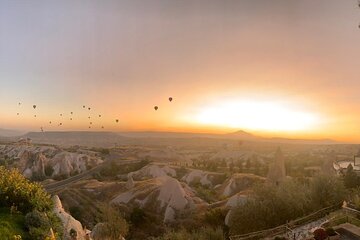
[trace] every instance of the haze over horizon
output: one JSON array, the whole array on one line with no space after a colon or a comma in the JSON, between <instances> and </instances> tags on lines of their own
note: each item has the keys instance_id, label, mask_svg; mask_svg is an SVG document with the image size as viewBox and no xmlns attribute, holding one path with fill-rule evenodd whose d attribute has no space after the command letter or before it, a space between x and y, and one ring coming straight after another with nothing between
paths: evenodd
<instances>
[{"instance_id":1,"label":"haze over horizon","mask_svg":"<svg viewBox=\"0 0 360 240\"><path fill-rule=\"evenodd\" d=\"M259 136L302 138L330 138L335 140L356 142L360 141L359 78L358 61L360 54L360 32L358 28L360 17L357 1L312 0L296 1L277 0L213 1L103 1L37 1L32 3L25 1L0 1L0 128L39 131L41 127L50 131L90 130L95 131L162 131L228 133L241 129ZM167 101L169 97L175 98L172 102Z\"/></svg>"}]
</instances>

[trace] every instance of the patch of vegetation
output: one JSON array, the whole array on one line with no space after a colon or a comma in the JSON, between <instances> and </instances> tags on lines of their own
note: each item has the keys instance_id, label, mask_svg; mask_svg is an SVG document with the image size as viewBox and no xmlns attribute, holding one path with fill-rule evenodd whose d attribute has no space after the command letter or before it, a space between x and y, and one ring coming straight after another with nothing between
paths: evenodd
<instances>
[{"instance_id":1,"label":"patch of vegetation","mask_svg":"<svg viewBox=\"0 0 360 240\"><path fill-rule=\"evenodd\" d=\"M26 231L24 227L25 225L25 216L20 213L10 213L10 209L8 208L0 208L0 233L1 239L15 239L15 236L21 236L21 239L29 239L29 235Z\"/></svg>"},{"instance_id":2,"label":"patch of vegetation","mask_svg":"<svg viewBox=\"0 0 360 240\"><path fill-rule=\"evenodd\" d=\"M216 192L215 190L202 185L198 183L194 186L193 187L193 188L197 193L199 197L209 203L212 203L217 201L217 197Z\"/></svg>"},{"instance_id":3,"label":"patch of vegetation","mask_svg":"<svg viewBox=\"0 0 360 240\"><path fill-rule=\"evenodd\" d=\"M241 234L270 228L284 224L288 221L298 218L322 208L341 203L345 199L346 191L342 181L336 177L324 176L319 176L308 184L304 184L294 180L289 180L277 186L273 185L263 185L255 187L254 193L251 197L245 204L238 207L231 216L230 229L232 234Z\"/></svg>"},{"instance_id":4,"label":"patch of vegetation","mask_svg":"<svg viewBox=\"0 0 360 240\"><path fill-rule=\"evenodd\" d=\"M0 167L0 205L9 207L16 206L18 210L25 214L35 209L41 211L49 211L52 207L52 202L49 194L44 190L40 184L31 182L23 177L16 169L9 170L3 167Z\"/></svg>"},{"instance_id":5,"label":"patch of vegetation","mask_svg":"<svg viewBox=\"0 0 360 240\"><path fill-rule=\"evenodd\" d=\"M53 204L49 194L44 190L40 184L31 182L28 180L15 169L10 170L0 167L0 205L4 207L4 209L11 209L12 217L12 223L6 220L8 215L4 214L0 214L0 220L3 224L0 230L5 234L12 234L12 230L25 236L27 235L23 233L27 231L30 239L37 240L44 240L49 234L51 227L60 239L62 235L62 226L59 219L52 211ZM14 239L12 237L8 239ZM21 227L22 231L19 230Z\"/></svg>"},{"instance_id":6,"label":"patch of vegetation","mask_svg":"<svg viewBox=\"0 0 360 240\"><path fill-rule=\"evenodd\" d=\"M100 173L95 176L96 179L101 180L108 178L113 178L117 176L117 175L126 174L130 172L136 171L149 164L149 161L147 160L143 160L138 163L134 163L125 165L119 165L115 162L114 161L112 162L107 166L103 168L100 172Z\"/></svg>"}]
</instances>

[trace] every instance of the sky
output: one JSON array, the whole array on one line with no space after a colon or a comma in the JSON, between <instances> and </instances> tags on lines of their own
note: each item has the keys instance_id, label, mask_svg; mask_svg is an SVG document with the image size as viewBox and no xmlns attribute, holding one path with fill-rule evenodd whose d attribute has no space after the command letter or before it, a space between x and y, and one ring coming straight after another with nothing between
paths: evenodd
<instances>
[{"instance_id":1,"label":"sky","mask_svg":"<svg viewBox=\"0 0 360 240\"><path fill-rule=\"evenodd\" d=\"M297 1L281 0L156 0L150 1L126 0L80 0L76 1L34 0L0 0L0 128L35 130L88 130L90 125L92 130L131 131L180 131L225 133L242 129L263 136L277 136L303 138L329 138L345 141L360 142L360 136L360 43L360 11L355 0L301 0ZM168 102L170 95L175 100ZM154 110L155 104L160 109Z\"/></svg>"}]
</instances>

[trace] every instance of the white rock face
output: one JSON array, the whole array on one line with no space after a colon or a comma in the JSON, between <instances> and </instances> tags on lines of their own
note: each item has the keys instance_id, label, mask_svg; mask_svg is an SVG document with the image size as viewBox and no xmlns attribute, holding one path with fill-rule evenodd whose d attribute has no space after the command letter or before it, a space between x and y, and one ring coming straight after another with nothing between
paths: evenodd
<instances>
[{"instance_id":1,"label":"white rock face","mask_svg":"<svg viewBox=\"0 0 360 240\"><path fill-rule=\"evenodd\" d=\"M132 189L133 188L135 184L133 179L131 175L129 175L128 178L128 180L125 186L128 190Z\"/></svg>"},{"instance_id":2,"label":"white rock face","mask_svg":"<svg viewBox=\"0 0 360 240\"><path fill-rule=\"evenodd\" d=\"M167 166L164 166L152 164L150 165L144 166L144 167L137 171L129 173L134 179L140 179L138 180L144 179L160 177L166 176L170 176L175 177L176 175L176 171L173 169Z\"/></svg>"},{"instance_id":3,"label":"white rock face","mask_svg":"<svg viewBox=\"0 0 360 240\"><path fill-rule=\"evenodd\" d=\"M176 216L176 211L182 211L187 209L191 209L195 208L196 200L194 200L194 193L188 188L184 188L179 181L171 177L167 176L163 176L161 177L155 178L144 182L131 190L121 194L116 197L112 200L112 203L123 204L132 204L140 206L142 208L149 208L153 209L155 208L158 213L164 213L164 222L168 222L174 220Z\"/></svg>"},{"instance_id":4,"label":"white rock face","mask_svg":"<svg viewBox=\"0 0 360 240\"><path fill-rule=\"evenodd\" d=\"M181 180L186 182L187 184L191 184L199 182L201 185L210 187L215 185L216 183L216 179L222 176L224 174L219 173L203 171L204 170L192 170L184 176L183 177Z\"/></svg>"},{"instance_id":5,"label":"white rock face","mask_svg":"<svg viewBox=\"0 0 360 240\"><path fill-rule=\"evenodd\" d=\"M83 154L64 152L62 152L57 154L50 160L50 164L53 168L54 172L53 172L52 176L63 175L68 175L71 173L75 173L75 172L79 173L83 172L87 170L87 164L90 164L95 159L91 159L88 155ZM102 162L100 159L96 159L94 164L98 164Z\"/></svg>"},{"instance_id":6,"label":"white rock face","mask_svg":"<svg viewBox=\"0 0 360 240\"><path fill-rule=\"evenodd\" d=\"M63 239L66 240L71 240L70 234L69 234L71 229L73 229L77 232L78 240L86 240L86 233L82 226L82 225L79 221L74 218L63 209L62 204L58 196L56 194L52 199L54 203L54 208L53 210L55 214L59 217L63 225L64 229L64 234Z\"/></svg>"},{"instance_id":7,"label":"white rock face","mask_svg":"<svg viewBox=\"0 0 360 240\"><path fill-rule=\"evenodd\" d=\"M248 201L249 197L249 196L244 194L238 193L240 194L235 194L235 195L229 198L226 204L226 207L230 208L229 209L225 218L225 224L228 225L229 225L230 220L235 208L240 206L244 204Z\"/></svg>"},{"instance_id":8,"label":"white rock face","mask_svg":"<svg viewBox=\"0 0 360 240\"><path fill-rule=\"evenodd\" d=\"M240 194L235 194L235 195L229 198L225 206L228 207L232 208L237 207L241 205L245 204L248 199L248 195L243 194L239 193Z\"/></svg>"},{"instance_id":9,"label":"white rock face","mask_svg":"<svg viewBox=\"0 0 360 240\"><path fill-rule=\"evenodd\" d=\"M233 174L232 177L225 181L222 186L218 188L222 195L225 196L231 196L242 191L246 190L250 188L256 183L264 182L265 178L252 174Z\"/></svg>"},{"instance_id":10,"label":"white rock face","mask_svg":"<svg viewBox=\"0 0 360 240\"><path fill-rule=\"evenodd\" d=\"M25 177L30 178L36 177L39 178L44 178L46 174L46 169L51 169L52 173L51 177L54 177L62 175L67 176L85 171L86 171L87 167L92 167L102 162L102 160L95 154L88 151L89 155L77 152L73 153L68 152L55 147L47 146L37 146L26 144L12 144L10 145L0 145L0 153L7 157L12 163L12 167L16 167L23 173Z\"/></svg>"}]
</instances>

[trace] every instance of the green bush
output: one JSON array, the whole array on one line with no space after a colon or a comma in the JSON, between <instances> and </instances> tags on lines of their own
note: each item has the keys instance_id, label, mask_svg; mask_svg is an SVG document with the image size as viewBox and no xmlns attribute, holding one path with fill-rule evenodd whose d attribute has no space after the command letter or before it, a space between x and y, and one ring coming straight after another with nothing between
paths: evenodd
<instances>
[{"instance_id":1,"label":"green bush","mask_svg":"<svg viewBox=\"0 0 360 240\"><path fill-rule=\"evenodd\" d=\"M340 204L345 198L346 191L342 182L337 177L323 176L319 176L314 179L308 184L301 183L294 180L288 180L278 186L268 184L255 187L254 192L246 202L233 211L230 218L230 228L231 234L240 234L267 229L281 225L287 222L309 214L323 208L331 206L335 204Z\"/></svg>"},{"instance_id":2,"label":"green bush","mask_svg":"<svg viewBox=\"0 0 360 240\"><path fill-rule=\"evenodd\" d=\"M142 223L143 222L144 222L146 215L144 211L140 208L136 207L137 208L134 208L130 215L130 219L131 223L137 226L138 225Z\"/></svg>"},{"instance_id":3,"label":"green bush","mask_svg":"<svg viewBox=\"0 0 360 240\"><path fill-rule=\"evenodd\" d=\"M49 194L44 190L40 184L31 182L28 180L16 170L8 170L3 167L0 167L0 205L9 207L14 205L19 210L24 213L27 213L35 209L41 211L49 211L52 207L52 202Z\"/></svg>"},{"instance_id":4,"label":"green bush","mask_svg":"<svg viewBox=\"0 0 360 240\"><path fill-rule=\"evenodd\" d=\"M205 222L213 227L217 227L225 225L224 224L226 215L226 211L222 209L218 208L216 209L211 210L207 212L206 211L204 218Z\"/></svg>"},{"instance_id":5,"label":"green bush","mask_svg":"<svg viewBox=\"0 0 360 240\"><path fill-rule=\"evenodd\" d=\"M33 211L28 213L27 213L25 217L25 224L28 229L33 228L39 228L41 227L50 228L50 224L51 225L48 218L45 213L42 213L36 210Z\"/></svg>"}]
</instances>

